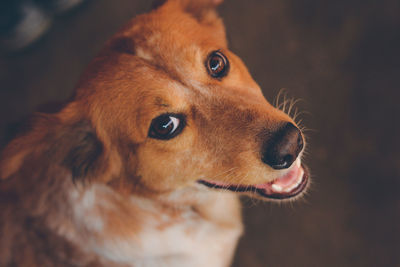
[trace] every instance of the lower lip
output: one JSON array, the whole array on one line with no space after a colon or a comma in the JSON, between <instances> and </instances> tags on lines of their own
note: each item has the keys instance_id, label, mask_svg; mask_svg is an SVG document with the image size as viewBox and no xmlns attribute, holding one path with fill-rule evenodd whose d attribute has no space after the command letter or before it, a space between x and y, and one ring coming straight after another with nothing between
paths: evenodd
<instances>
[{"instance_id":1,"label":"lower lip","mask_svg":"<svg viewBox=\"0 0 400 267\"><path fill-rule=\"evenodd\" d=\"M214 183L203 180L200 180L199 183L203 184L209 187L219 189L223 189L238 192L253 192L265 198L272 199L289 199L299 195L305 190L308 184L309 176L309 172L306 166L302 165L300 169L304 172L302 176L301 181L296 187L292 189L288 192L275 192L266 188L260 188L260 186L256 186L234 185L225 185L221 183Z\"/></svg>"}]
</instances>

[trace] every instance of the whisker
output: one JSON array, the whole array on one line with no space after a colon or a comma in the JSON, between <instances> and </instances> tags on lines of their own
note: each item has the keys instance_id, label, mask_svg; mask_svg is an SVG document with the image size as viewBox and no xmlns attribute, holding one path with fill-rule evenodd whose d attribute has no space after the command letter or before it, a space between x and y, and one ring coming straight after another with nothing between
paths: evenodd
<instances>
[{"instance_id":1,"label":"whisker","mask_svg":"<svg viewBox=\"0 0 400 267\"><path fill-rule=\"evenodd\" d=\"M297 121L298 117L304 115L308 113L309 112L304 111L298 112L298 111L297 107L295 113L293 116L294 117L292 117L294 121L298 124L300 123Z\"/></svg>"},{"instance_id":2,"label":"whisker","mask_svg":"<svg viewBox=\"0 0 400 267\"><path fill-rule=\"evenodd\" d=\"M281 96L286 93L286 89L285 88L281 88L278 93L275 99L274 104L275 107L278 107L280 100Z\"/></svg>"},{"instance_id":3,"label":"whisker","mask_svg":"<svg viewBox=\"0 0 400 267\"><path fill-rule=\"evenodd\" d=\"M304 101L301 99L300 98L295 100L293 97L290 102L289 108L287 114L290 115L292 110L295 105L301 101Z\"/></svg>"}]
</instances>

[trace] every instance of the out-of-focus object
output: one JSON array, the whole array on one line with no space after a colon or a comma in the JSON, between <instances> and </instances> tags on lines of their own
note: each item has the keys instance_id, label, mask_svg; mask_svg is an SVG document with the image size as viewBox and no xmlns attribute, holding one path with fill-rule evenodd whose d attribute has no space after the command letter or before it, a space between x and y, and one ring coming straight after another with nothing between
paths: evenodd
<instances>
[{"instance_id":1,"label":"out-of-focus object","mask_svg":"<svg viewBox=\"0 0 400 267\"><path fill-rule=\"evenodd\" d=\"M46 11L50 13L55 14L61 13L69 10L77 6L83 2L85 0L35 0L35 3L39 6L46 10Z\"/></svg>"},{"instance_id":2,"label":"out-of-focus object","mask_svg":"<svg viewBox=\"0 0 400 267\"><path fill-rule=\"evenodd\" d=\"M0 46L2 50L9 51L15 51L23 49L36 41L46 32L50 25L51 19L44 11L32 3L31 2L9 1L4 1L0 7Z\"/></svg>"},{"instance_id":3,"label":"out-of-focus object","mask_svg":"<svg viewBox=\"0 0 400 267\"><path fill-rule=\"evenodd\" d=\"M2 0L0 3L0 50L7 52L17 52L29 46L39 39L50 27L53 16L67 11L75 7L85 0L36 0L32 1L26 0Z\"/></svg>"}]
</instances>

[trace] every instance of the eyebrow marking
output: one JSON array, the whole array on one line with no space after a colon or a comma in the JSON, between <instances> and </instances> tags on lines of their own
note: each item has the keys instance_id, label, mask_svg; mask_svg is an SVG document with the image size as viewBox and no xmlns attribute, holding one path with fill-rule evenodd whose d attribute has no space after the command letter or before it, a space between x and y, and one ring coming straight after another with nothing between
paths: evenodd
<instances>
[{"instance_id":1,"label":"eyebrow marking","mask_svg":"<svg viewBox=\"0 0 400 267\"><path fill-rule=\"evenodd\" d=\"M170 107L170 105L164 101L161 97L156 97L154 103L156 106L163 107Z\"/></svg>"}]
</instances>

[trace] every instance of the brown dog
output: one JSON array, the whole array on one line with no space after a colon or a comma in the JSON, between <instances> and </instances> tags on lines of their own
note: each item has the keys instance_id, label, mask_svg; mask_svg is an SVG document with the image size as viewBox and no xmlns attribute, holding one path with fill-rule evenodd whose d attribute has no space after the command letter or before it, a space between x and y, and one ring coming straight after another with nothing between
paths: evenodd
<instances>
[{"instance_id":1,"label":"brown dog","mask_svg":"<svg viewBox=\"0 0 400 267\"><path fill-rule=\"evenodd\" d=\"M227 49L224 27L214 8L221 0L170 0L159 4L156 9L131 21L122 31L115 35L89 67L78 85L75 97L57 114L37 115L30 130L13 140L2 153L0 169L0 207L1 213L0 266L228 266L242 231L242 226L238 192L262 199L283 199L298 196L306 187L309 176L299 160L304 146L302 133L290 117L267 102L240 59Z\"/></svg>"}]
</instances>

